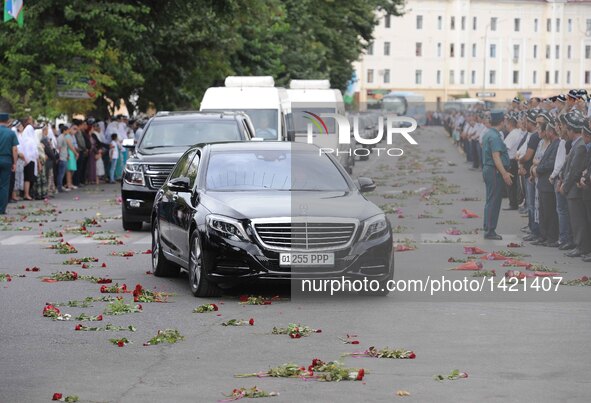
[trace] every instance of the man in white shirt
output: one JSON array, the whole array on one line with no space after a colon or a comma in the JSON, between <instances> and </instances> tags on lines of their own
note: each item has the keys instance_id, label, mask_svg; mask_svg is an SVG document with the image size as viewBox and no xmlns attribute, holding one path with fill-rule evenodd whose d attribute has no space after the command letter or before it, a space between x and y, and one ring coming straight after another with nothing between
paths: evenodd
<instances>
[{"instance_id":1,"label":"man in white shirt","mask_svg":"<svg viewBox=\"0 0 591 403\"><path fill-rule=\"evenodd\" d=\"M518 163L515 158L519 144L525 134L522 131L518 126L518 115L514 112L509 112L505 117L506 128L509 132L504 141L507 147L511 165L509 171L516 180L518 177ZM519 205L518 190L518 181L514 180L511 186L508 187L509 207L504 210L517 210Z\"/></svg>"}]
</instances>

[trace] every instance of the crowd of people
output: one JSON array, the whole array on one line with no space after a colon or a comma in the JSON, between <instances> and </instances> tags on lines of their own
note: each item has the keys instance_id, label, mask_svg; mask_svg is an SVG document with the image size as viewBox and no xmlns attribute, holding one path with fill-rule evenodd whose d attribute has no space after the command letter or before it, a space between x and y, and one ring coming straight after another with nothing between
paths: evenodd
<instances>
[{"instance_id":1,"label":"crowd of people","mask_svg":"<svg viewBox=\"0 0 591 403\"><path fill-rule=\"evenodd\" d=\"M66 192L88 185L97 185L101 183L114 183L121 178L127 157L127 151L122 145L123 139L139 139L143 130L143 122L138 120L129 120L126 116L118 115L107 121L98 121L90 116L83 120L75 119L69 124L36 123L31 116L20 119L10 119L9 114L1 113L0 118L0 173L0 213L4 213L7 203L23 200L40 200L51 197L60 192ZM6 166L2 168L3 160ZM5 192L8 196L6 202Z\"/></svg>"},{"instance_id":2,"label":"crowd of people","mask_svg":"<svg viewBox=\"0 0 591 403\"><path fill-rule=\"evenodd\" d=\"M479 107L466 111L452 111L446 115L444 124L449 134L464 153L472 170L482 170L487 192L484 219L485 239L503 239L495 232L503 196L508 197L509 205L503 210L513 210L527 218L527 225L521 230L526 233L523 240L532 244L561 249L570 257L581 257L586 263L591 261L591 99L585 90L572 90L565 94L544 98L534 97L525 102L515 97L510 107L500 111L487 111Z\"/></svg>"}]
</instances>

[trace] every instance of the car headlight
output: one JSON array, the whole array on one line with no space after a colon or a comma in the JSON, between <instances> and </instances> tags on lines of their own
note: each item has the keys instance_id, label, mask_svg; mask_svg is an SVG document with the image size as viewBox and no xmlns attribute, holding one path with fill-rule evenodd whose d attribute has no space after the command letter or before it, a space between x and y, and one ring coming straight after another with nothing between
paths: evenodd
<instances>
[{"instance_id":1,"label":"car headlight","mask_svg":"<svg viewBox=\"0 0 591 403\"><path fill-rule=\"evenodd\" d=\"M233 219L229 217L211 214L206 217L207 226L220 236L235 241L247 241L248 237L246 234L242 225L238 220Z\"/></svg>"},{"instance_id":2,"label":"car headlight","mask_svg":"<svg viewBox=\"0 0 591 403\"><path fill-rule=\"evenodd\" d=\"M125 167L124 178L125 183L133 185L145 186L145 183L143 169L143 165L138 163L131 162L127 162Z\"/></svg>"},{"instance_id":3,"label":"car headlight","mask_svg":"<svg viewBox=\"0 0 591 403\"><path fill-rule=\"evenodd\" d=\"M386 233L388 226L385 215L381 214L368 219L364 222L364 226L363 233L360 240L365 241L370 240L381 236Z\"/></svg>"}]
</instances>

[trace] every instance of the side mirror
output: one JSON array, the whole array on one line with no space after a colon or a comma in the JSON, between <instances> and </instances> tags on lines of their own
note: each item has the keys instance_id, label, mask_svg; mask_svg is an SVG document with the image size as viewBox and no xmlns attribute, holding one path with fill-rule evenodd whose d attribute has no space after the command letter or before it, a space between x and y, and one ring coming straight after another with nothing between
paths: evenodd
<instances>
[{"instance_id":1,"label":"side mirror","mask_svg":"<svg viewBox=\"0 0 591 403\"><path fill-rule=\"evenodd\" d=\"M287 141L294 142L296 138L296 134L295 130L288 130L287 133Z\"/></svg>"},{"instance_id":2,"label":"side mirror","mask_svg":"<svg viewBox=\"0 0 591 403\"><path fill-rule=\"evenodd\" d=\"M179 177L169 181L167 185L168 187L171 191L180 192L189 192L190 190L190 182L189 178L185 177Z\"/></svg>"},{"instance_id":3,"label":"side mirror","mask_svg":"<svg viewBox=\"0 0 591 403\"><path fill-rule=\"evenodd\" d=\"M122 143L122 146L127 149L135 149L135 140L133 139L124 139Z\"/></svg>"},{"instance_id":4,"label":"side mirror","mask_svg":"<svg viewBox=\"0 0 591 403\"><path fill-rule=\"evenodd\" d=\"M358 180L359 186L359 190L361 193L365 193L374 191L376 189L376 185L374 181L370 178L364 177L359 177Z\"/></svg>"}]
</instances>

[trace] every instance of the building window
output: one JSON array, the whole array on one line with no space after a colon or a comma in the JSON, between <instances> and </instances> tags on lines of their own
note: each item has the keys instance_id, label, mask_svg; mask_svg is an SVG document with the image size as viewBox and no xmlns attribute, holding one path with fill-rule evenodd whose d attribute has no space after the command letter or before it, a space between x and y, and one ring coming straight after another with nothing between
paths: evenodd
<instances>
[{"instance_id":1,"label":"building window","mask_svg":"<svg viewBox=\"0 0 591 403\"><path fill-rule=\"evenodd\" d=\"M437 70L436 77L436 82L437 84L441 84L441 70Z\"/></svg>"},{"instance_id":2,"label":"building window","mask_svg":"<svg viewBox=\"0 0 591 403\"><path fill-rule=\"evenodd\" d=\"M534 20L534 32L538 32L539 26L538 28L539 22L537 18L535 19Z\"/></svg>"},{"instance_id":3,"label":"building window","mask_svg":"<svg viewBox=\"0 0 591 403\"><path fill-rule=\"evenodd\" d=\"M423 16L421 15L417 15L416 20L416 26L417 30L419 30L423 29Z\"/></svg>"},{"instance_id":4,"label":"building window","mask_svg":"<svg viewBox=\"0 0 591 403\"><path fill-rule=\"evenodd\" d=\"M497 29L497 17L491 17L490 23L490 27L491 31L496 31Z\"/></svg>"},{"instance_id":5,"label":"building window","mask_svg":"<svg viewBox=\"0 0 591 403\"><path fill-rule=\"evenodd\" d=\"M568 27L568 31L569 33L572 32L573 28L572 19L569 18L567 23Z\"/></svg>"},{"instance_id":6,"label":"building window","mask_svg":"<svg viewBox=\"0 0 591 403\"><path fill-rule=\"evenodd\" d=\"M466 18L467 17L463 16L461 18L461 30L465 30L466 28Z\"/></svg>"},{"instance_id":7,"label":"building window","mask_svg":"<svg viewBox=\"0 0 591 403\"><path fill-rule=\"evenodd\" d=\"M551 72L547 71L545 73L545 84L550 84L550 73Z\"/></svg>"},{"instance_id":8,"label":"building window","mask_svg":"<svg viewBox=\"0 0 591 403\"><path fill-rule=\"evenodd\" d=\"M513 73L513 84L519 84L519 72L518 70L514 70Z\"/></svg>"},{"instance_id":9,"label":"building window","mask_svg":"<svg viewBox=\"0 0 591 403\"><path fill-rule=\"evenodd\" d=\"M519 32L520 30L520 18L515 18L514 21L514 30L515 32Z\"/></svg>"},{"instance_id":10,"label":"building window","mask_svg":"<svg viewBox=\"0 0 591 403\"><path fill-rule=\"evenodd\" d=\"M454 70L450 70L450 72L449 83L452 85L456 84L455 83L455 72Z\"/></svg>"},{"instance_id":11,"label":"building window","mask_svg":"<svg viewBox=\"0 0 591 403\"><path fill-rule=\"evenodd\" d=\"M415 84L422 84L422 70L416 70L415 73Z\"/></svg>"},{"instance_id":12,"label":"building window","mask_svg":"<svg viewBox=\"0 0 591 403\"><path fill-rule=\"evenodd\" d=\"M546 45L546 59L550 59L551 55L551 50L550 45Z\"/></svg>"},{"instance_id":13,"label":"building window","mask_svg":"<svg viewBox=\"0 0 591 403\"><path fill-rule=\"evenodd\" d=\"M585 48L585 59L591 59L591 45L586 45Z\"/></svg>"},{"instance_id":14,"label":"building window","mask_svg":"<svg viewBox=\"0 0 591 403\"><path fill-rule=\"evenodd\" d=\"M557 18L556 21L556 32L560 32L561 22L560 18Z\"/></svg>"},{"instance_id":15,"label":"building window","mask_svg":"<svg viewBox=\"0 0 591 403\"><path fill-rule=\"evenodd\" d=\"M490 56L491 58L495 58L496 56L496 44L491 44L490 47Z\"/></svg>"},{"instance_id":16,"label":"building window","mask_svg":"<svg viewBox=\"0 0 591 403\"><path fill-rule=\"evenodd\" d=\"M538 48L537 45L533 45L533 58L536 59L537 57L537 52Z\"/></svg>"},{"instance_id":17,"label":"building window","mask_svg":"<svg viewBox=\"0 0 591 403\"><path fill-rule=\"evenodd\" d=\"M473 17L473 21L471 22L473 22L472 26L473 28L471 29L476 30L477 30L477 17Z\"/></svg>"},{"instance_id":18,"label":"building window","mask_svg":"<svg viewBox=\"0 0 591 403\"><path fill-rule=\"evenodd\" d=\"M477 46L476 44L472 44L472 57L476 58L475 57L477 56Z\"/></svg>"},{"instance_id":19,"label":"building window","mask_svg":"<svg viewBox=\"0 0 591 403\"><path fill-rule=\"evenodd\" d=\"M533 71L533 84L537 84L537 71Z\"/></svg>"},{"instance_id":20,"label":"building window","mask_svg":"<svg viewBox=\"0 0 591 403\"><path fill-rule=\"evenodd\" d=\"M559 70L555 71L554 78L554 84L558 84L559 82L559 71L557 71Z\"/></svg>"},{"instance_id":21,"label":"building window","mask_svg":"<svg viewBox=\"0 0 591 403\"><path fill-rule=\"evenodd\" d=\"M568 45L567 50L567 58L570 59L572 58L572 46L570 45Z\"/></svg>"},{"instance_id":22,"label":"building window","mask_svg":"<svg viewBox=\"0 0 591 403\"><path fill-rule=\"evenodd\" d=\"M585 75L584 78L585 84L591 84L591 71L585 71Z\"/></svg>"},{"instance_id":23,"label":"building window","mask_svg":"<svg viewBox=\"0 0 591 403\"><path fill-rule=\"evenodd\" d=\"M374 70L372 69L368 69L367 72L367 83L373 83L374 75Z\"/></svg>"},{"instance_id":24,"label":"building window","mask_svg":"<svg viewBox=\"0 0 591 403\"><path fill-rule=\"evenodd\" d=\"M442 45L441 43L437 43L437 57L442 57Z\"/></svg>"},{"instance_id":25,"label":"building window","mask_svg":"<svg viewBox=\"0 0 591 403\"><path fill-rule=\"evenodd\" d=\"M421 57L422 55L422 44L421 42L417 42L415 46L415 53L417 57Z\"/></svg>"},{"instance_id":26,"label":"building window","mask_svg":"<svg viewBox=\"0 0 591 403\"><path fill-rule=\"evenodd\" d=\"M463 42L460 46L460 57L463 58L465 57L465 45Z\"/></svg>"},{"instance_id":27,"label":"building window","mask_svg":"<svg viewBox=\"0 0 591 403\"><path fill-rule=\"evenodd\" d=\"M495 70L491 70L489 73L489 84L493 85L496 84L496 72Z\"/></svg>"},{"instance_id":28,"label":"building window","mask_svg":"<svg viewBox=\"0 0 591 403\"><path fill-rule=\"evenodd\" d=\"M567 71L566 80L566 84L571 84L571 71Z\"/></svg>"},{"instance_id":29,"label":"building window","mask_svg":"<svg viewBox=\"0 0 591 403\"><path fill-rule=\"evenodd\" d=\"M518 61L519 60L520 46L519 44L515 44L514 46L513 44L513 58L514 62Z\"/></svg>"},{"instance_id":30,"label":"building window","mask_svg":"<svg viewBox=\"0 0 591 403\"><path fill-rule=\"evenodd\" d=\"M451 30L455 30L455 16L452 16L450 22L450 28Z\"/></svg>"},{"instance_id":31,"label":"building window","mask_svg":"<svg viewBox=\"0 0 591 403\"><path fill-rule=\"evenodd\" d=\"M442 30L443 28L443 20L442 16L438 16L437 18L437 22L438 30Z\"/></svg>"},{"instance_id":32,"label":"building window","mask_svg":"<svg viewBox=\"0 0 591 403\"><path fill-rule=\"evenodd\" d=\"M465 72L466 71L462 70L460 72L460 84L465 84Z\"/></svg>"},{"instance_id":33,"label":"building window","mask_svg":"<svg viewBox=\"0 0 591 403\"><path fill-rule=\"evenodd\" d=\"M384 54L385 56L389 56L390 54L390 42L386 41L385 43L384 41Z\"/></svg>"},{"instance_id":34,"label":"building window","mask_svg":"<svg viewBox=\"0 0 591 403\"><path fill-rule=\"evenodd\" d=\"M473 70L471 72L471 84L473 84L473 86L476 82L476 72L477 71Z\"/></svg>"},{"instance_id":35,"label":"building window","mask_svg":"<svg viewBox=\"0 0 591 403\"><path fill-rule=\"evenodd\" d=\"M557 45L555 47L555 58L558 59L559 59L560 55L560 47L561 46Z\"/></svg>"},{"instance_id":36,"label":"building window","mask_svg":"<svg viewBox=\"0 0 591 403\"><path fill-rule=\"evenodd\" d=\"M547 32L551 32L551 19L548 18L547 21Z\"/></svg>"},{"instance_id":37,"label":"building window","mask_svg":"<svg viewBox=\"0 0 591 403\"><path fill-rule=\"evenodd\" d=\"M391 17L388 13L385 17L385 28L390 28L391 26Z\"/></svg>"},{"instance_id":38,"label":"building window","mask_svg":"<svg viewBox=\"0 0 591 403\"><path fill-rule=\"evenodd\" d=\"M586 32L587 32L591 33L591 19L586 19Z\"/></svg>"},{"instance_id":39,"label":"building window","mask_svg":"<svg viewBox=\"0 0 591 403\"><path fill-rule=\"evenodd\" d=\"M455 57L455 48L453 43L451 44L450 45L450 57Z\"/></svg>"},{"instance_id":40,"label":"building window","mask_svg":"<svg viewBox=\"0 0 591 403\"><path fill-rule=\"evenodd\" d=\"M371 42L368 44L367 51L367 55L373 55L373 50L374 44L375 43Z\"/></svg>"},{"instance_id":41,"label":"building window","mask_svg":"<svg viewBox=\"0 0 591 403\"><path fill-rule=\"evenodd\" d=\"M386 69L385 68L384 75L383 79L384 83L390 83L390 69Z\"/></svg>"}]
</instances>

